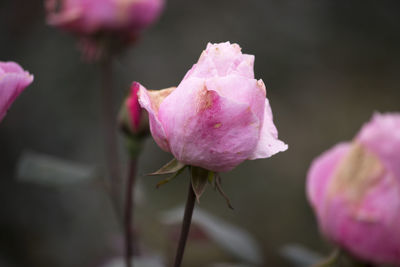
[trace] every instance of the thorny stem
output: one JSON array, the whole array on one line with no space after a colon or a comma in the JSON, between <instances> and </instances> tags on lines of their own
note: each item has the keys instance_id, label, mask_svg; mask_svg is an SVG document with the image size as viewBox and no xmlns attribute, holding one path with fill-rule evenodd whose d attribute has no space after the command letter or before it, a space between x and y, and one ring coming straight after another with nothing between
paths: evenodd
<instances>
[{"instance_id":1,"label":"thorny stem","mask_svg":"<svg viewBox=\"0 0 400 267\"><path fill-rule=\"evenodd\" d=\"M192 216L194 208L195 202L196 197L192 187L192 183L190 181L189 185L187 201L186 203L182 225L180 238L176 255L175 260L174 267L180 267L182 262L184 252L186 243L188 236L191 224Z\"/></svg>"},{"instance_id":2,"label":"thorny stem","mask_svg":"<svg viewBox=\"0 0 400 267\"><path fill-rule=\"evenodd\" d=\"M126 186L125 205L125 247L126 267L133 267L132 257L133 253L136 248L134 242L133 216L133 212L134 204L133 206L134 196L135 180L137 161L136 157L131 157L129 167L129 173L127 182Z\"/></svg>"},{"instance_id":3,"label":"thorny stem","mask_svg":"<svg viewBox=\"0 0 400 267\"><path fill-rule=\"evenodd\" d=\"M119 189L120 185L119 162L117 146L116 128L117 130L116 114L114 114L113 95L112 58L110 55L104 57L101 63L102 96L102 116L104 132L104 138L106 159L108 167L109 180L108 180L111 197L118 218L121 218L122 211L121 210Z\"/></svg>"}]
</instances>

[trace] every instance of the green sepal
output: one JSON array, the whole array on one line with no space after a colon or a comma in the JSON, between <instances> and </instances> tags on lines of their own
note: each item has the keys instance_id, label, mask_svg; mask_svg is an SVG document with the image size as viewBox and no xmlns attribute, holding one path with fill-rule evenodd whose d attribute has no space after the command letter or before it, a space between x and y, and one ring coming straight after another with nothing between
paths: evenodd
<instances>
[{"instance_id":1,"label":"green sepal","mask_svg":"<svg viewBox=\"0 0 400 267\"><path fill-rule=\"evenodd\" d=\"M169 182L175 178L184 171L184 170L186 166L184 166L184 167L176 172L171 176L158 182L156 185L156 188L158 188L163 185Z\"/></svg>"},{"instance_id":2,"label":"green sepal","mask_svg":"<svg viewBox=\"0 0 400 267\"><path fill-rule=\"evenodd\" d=\"M205 169L198 167L191 166L190 170L191 174L191 181L193 190L196 196L197 201L199 204L201 195L204 193L207 183L208 183L209 171Z\"/></svg>"},{"instance_id":3,"label":"green sepal","mask_svg":"<svg viewBox=\"0 0 400 267\"><path fill-rule=\"evenodd\" d=\"M180 162L174 158L174 159L169 162L155 172L148 174L150 176L163 175L168 174L172 174L177 172L184 168L186 166L185 164Z\"/></svg>"},{"instance_id":4,"label":"green sepal","mask_svg":"<svg viewBox=\"0 0 400 267\"><path fill-rule=\"evenodd\" d=\"M207 178L209 183L212 184L213 181L215 176L215 172L211 171L208 172L208 177Z\"/></svg>"},{"instance_id":5,"label":"green sepal","mask_svg":"<svg viewBox=\"0 0 400 267\"><path fill-rule=\"evenodd\" d=\"M233 210L234 209L233 206L232 206L229 198L222 189L221 178L219 174L217 172L215 175L215 183L214 185L215 187L221 195L226 201L229 208Z\"/></svg>"}]
</instances>

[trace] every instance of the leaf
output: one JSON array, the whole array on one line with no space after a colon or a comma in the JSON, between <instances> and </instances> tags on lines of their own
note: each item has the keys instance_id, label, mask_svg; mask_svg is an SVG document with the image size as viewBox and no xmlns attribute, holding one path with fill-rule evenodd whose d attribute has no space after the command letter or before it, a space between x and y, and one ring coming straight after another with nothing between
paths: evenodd
<instances>
[{"instance_id":1,"label":"leaf","mask_svg":"<svg viewBox=\"0 0 400 267\"><path fill-rule=\"evenodd\" d=\"M176 172L171 176L158 182L156 185L156 188L158 188L163 185L169 182L175 178L184 171L184 170L186 166L184 166L184 167Z\"/></svg>"},{"instance_id":2,"label":"leaf","mask_svg":"<svg viewBox=\"0 0 400 267\"><path fill-rule=\"evenodd\" d=\"M167 174L171 174L177 172L186 166L186 165L180 162L174 158L174 159L169 162L159 169L158 171L148 174L150 176L162 175Z\"/></svg>"},{"instance_id":3,"label":"leaf","mask_svg":"<svg viewBox=\"0 0 400 267\"><path fill-rule=\"evenodd\" d=\"M204 193L208 180L209 171L205 169L198 167L193 167L192 165L191 170L191 179L192 187L196 196L197 201L199 204L199 200L202 194Z\"/></svg>"},{"instance_id":4,"label":"leaf","mask_svg":"<svg viewBox=\"0 0 400 267\"><path fill-rule=\"evenodd\" d=\"M29 151L23 153L17 164L17 179L22 182L26 182L48 186L60 186L73 185L93 181L98 175L94 167L75 162L69 161L52 156Z\"/></svg>"},{"instance_id":5,"label":"leaf","mask_svg":"<svg viewBox=\"0 0 400 267\"><path fill-rule=\"evenodd\" d=\"M215 181L215 186L218 191L221 195L226 201L229 208L233 210L234 209L233 206L232 206L229 198L222 189L221 180L221 178L219 174L216 174Z\"/></svg>"},{"instance_id":6,"label":"leaf","mask_svg":"<svg viewBox=\"0 0 400 267\"><path fill-rule=\"evenodd\" d=\"M314 251L310 250L310 249L298 244L287 244L289 245L285 245L281 250L280 248L280 253L284 258L290 262L291 262L294 267L307 267L312 266L318 262L320 262L323 258L321 255Z\"/></svg>"}]
</instances>

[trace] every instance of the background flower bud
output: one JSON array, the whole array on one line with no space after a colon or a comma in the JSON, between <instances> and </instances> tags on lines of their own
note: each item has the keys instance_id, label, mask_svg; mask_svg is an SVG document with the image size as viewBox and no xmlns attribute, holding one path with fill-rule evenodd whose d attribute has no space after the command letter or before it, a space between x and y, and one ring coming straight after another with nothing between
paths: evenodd
<instances>
[{"instance_id":1,"label":"background flower bud","mask_svg":"<svg viewBox=\"0 0 400 267\"><path fill-rule=\"evenodd\" d=\"M313 161L307 177L307 190L308 198L317 216L321 231L331 240L357 257L364 260L376 263L400 264L400 152L400 114L375 114L371 121L365 124L352 143L342 143L329 150Z\"/></svg>"},{"instance_id":2,"label":"background flower bud","mask_svg":"<svg viewBox=\"0 0 400 267\"><path fill-rule=\"evenodd\" d=\"M29 74L28 72L23 70L17 63L11 62L0 62L0 121L3 119L11 105L20 94L28 85L32 83L33 79L33 75Z\"/></svg>"},{"instance_id":3,"label":"background flower bud","mask_svg":"<svg viewBox=\"0 0 400 267\"><path fill-rule=\"evenodd\" d=\"M253 65L255 60L253 55L242 54L239 45L227 42L218 44L208 44L207 48L201 55L198 62L187 73L177 88L172 88L156 91L150 91L141 86L139 93L139 103L149 112L150 128L153 136L158 145L164 150L172 153L176 159L183 163L204 168L213 171L229 171L245 160L269 157L279 152L287 150L287 145L278 139L278 133L272 119L272 114L268 99L266 99L266 89L263 81L254 79Z\"/></svg>"},{"instance_id":4,"label":"background flower bud","mask_svg":"<svg viewBox=\"0 0 400 267\"><path fill-rule=\"evenodd\" d=\"M130 89L130 93L124 102L121 108L119 116L119 124L122 131L126 134L131 137L142 137L146 136L150 133L148 115L146 111L142 109L138 101L138 93L140 84L136 82L133 82Z\"/></svg>"}]
</instances>

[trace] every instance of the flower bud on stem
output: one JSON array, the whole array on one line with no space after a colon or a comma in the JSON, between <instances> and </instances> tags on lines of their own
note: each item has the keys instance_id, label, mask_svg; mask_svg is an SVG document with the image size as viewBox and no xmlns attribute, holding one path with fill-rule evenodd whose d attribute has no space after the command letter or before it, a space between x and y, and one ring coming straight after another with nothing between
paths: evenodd
<instances>
[{"instance_id":1,"label":"flower bud on stem","mask_svg":"<svg viewBox=\"0 0 400 267\"><path fill-rule=\"evenodd\" d=\"M139 88L139 84L133 81L128 97L124 100L119 113L118 120L119 128L124 135L126 140L126 146L128 150L130 158L129 168L129 172L125 186L126 190L124 208L124 224L125 246L125 258L127 267L133 267L132 256L137 253L138 248L134 231L134 225L133 221L134 215L134 202L135 180L137 161L142 149L145 139L149 132L147 113L142 111L138 101L137 93Z\"/></svg>"},{"instance_id":2,"label":"flower bud on stem","mask_svg":"<svg viewBox=\"0 0 400 267\"><path fill-rule=\"evenodd\" d=\"M176 255L175 260L174 267L180 267L182 262L184 251L190 228L196 197L195 193L193 189L192 183L190 180L189 184L188 195L184 213L184 217L183 219L180 238Z\"/></svg>"}]
</instances>

